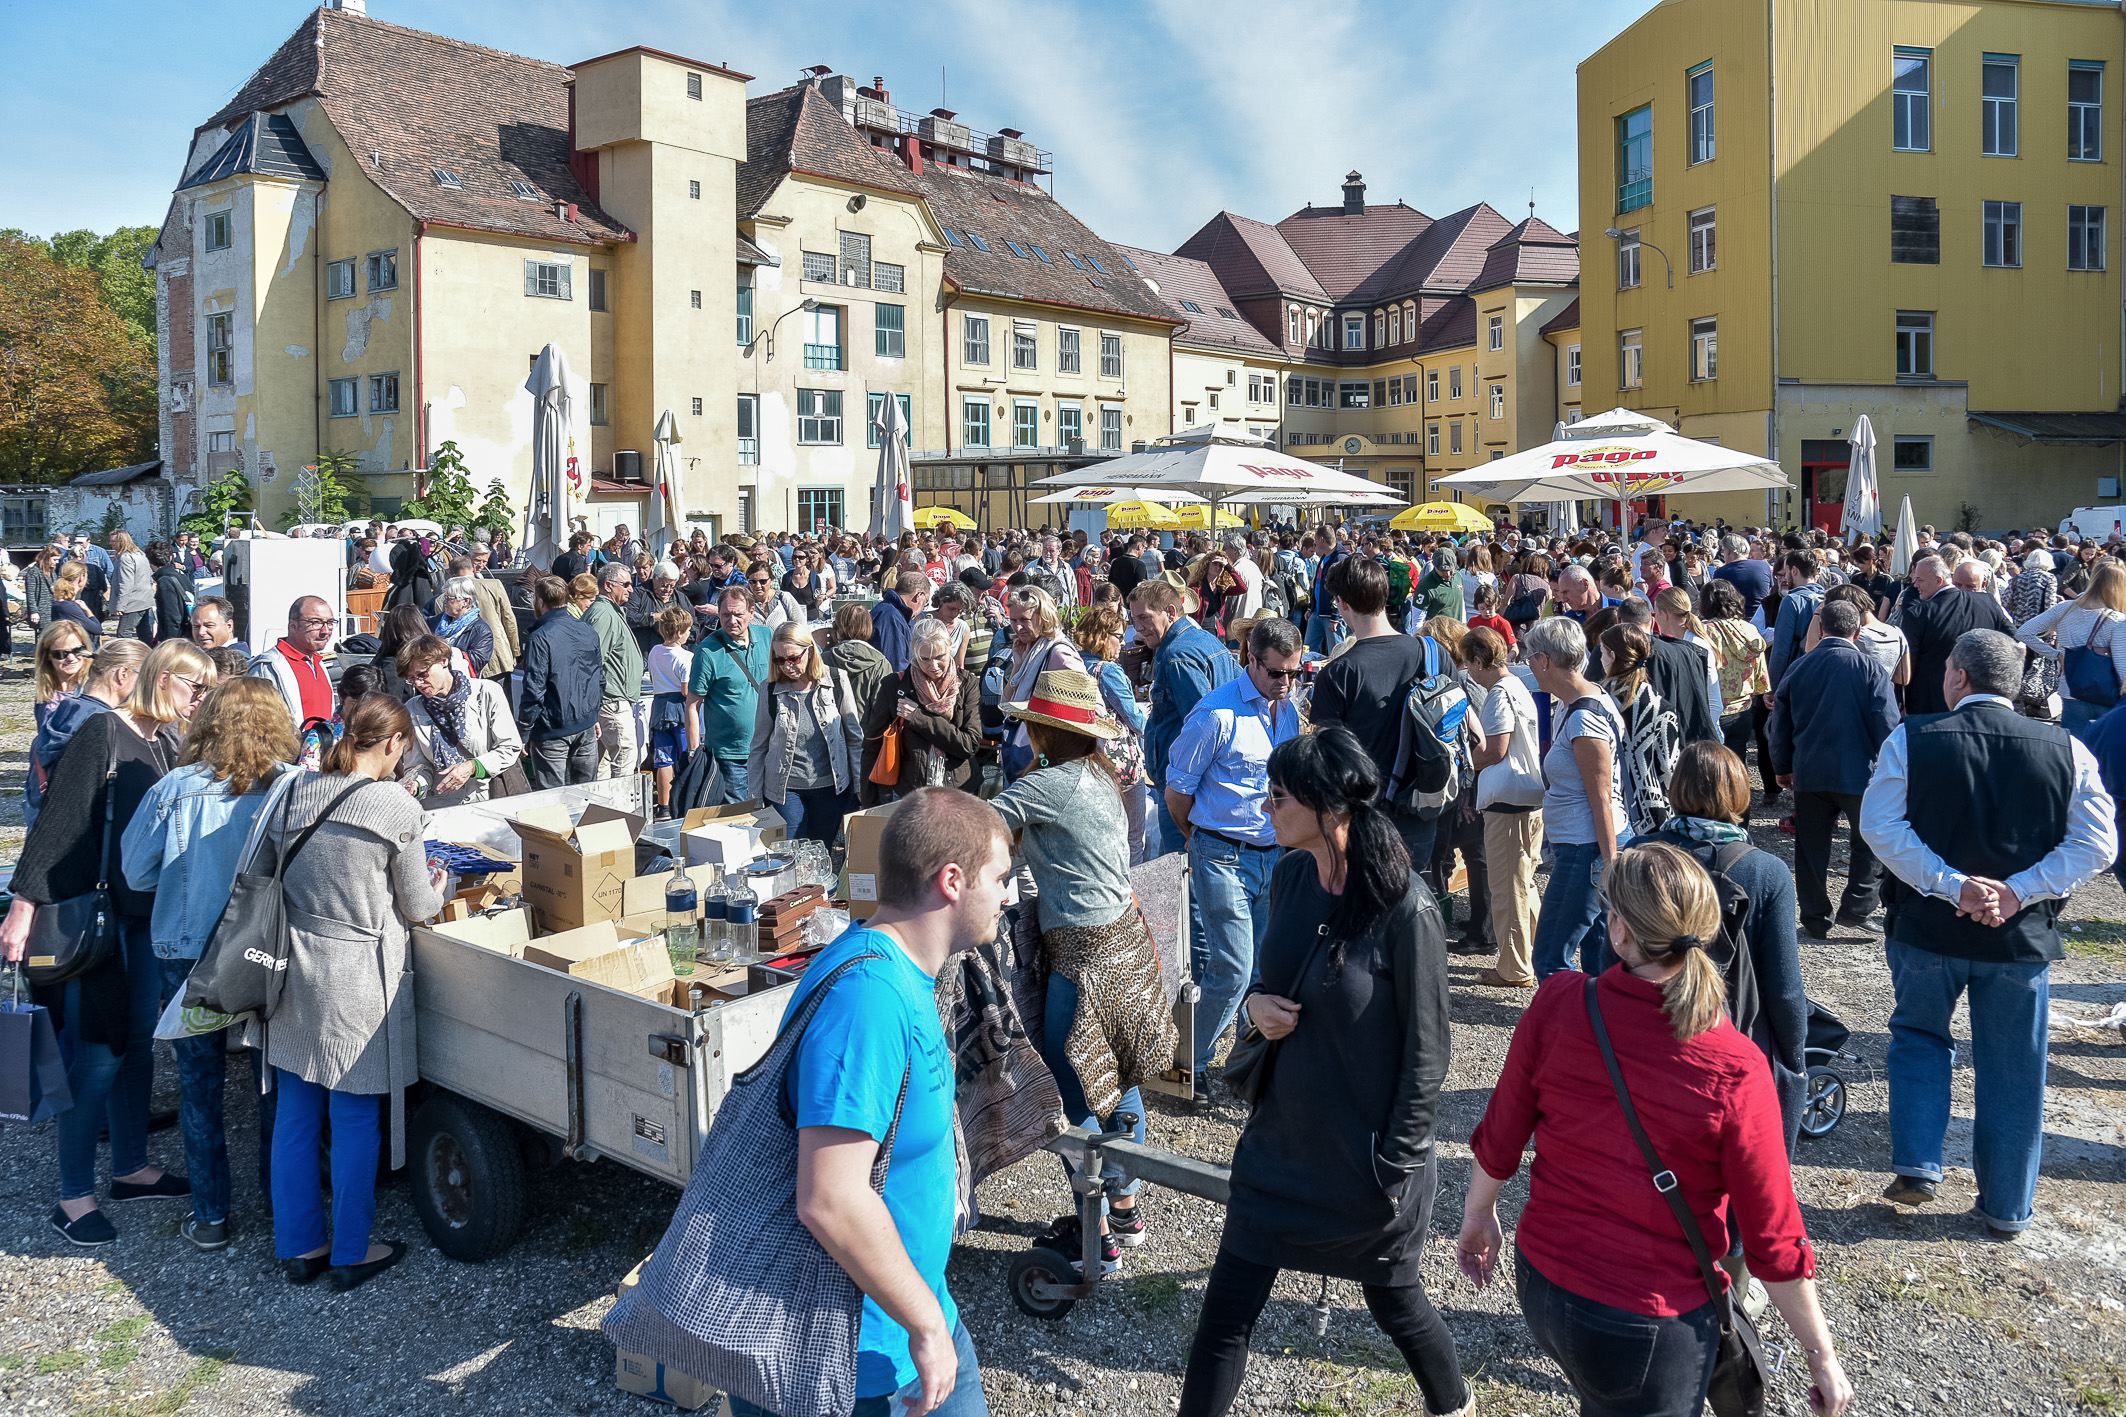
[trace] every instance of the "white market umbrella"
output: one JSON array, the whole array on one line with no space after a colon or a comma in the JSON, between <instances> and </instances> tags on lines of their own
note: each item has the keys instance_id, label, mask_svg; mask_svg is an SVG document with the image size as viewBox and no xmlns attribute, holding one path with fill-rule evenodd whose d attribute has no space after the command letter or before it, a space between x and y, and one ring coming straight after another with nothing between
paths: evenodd
<instances>
[{"instance_id":1,"label":"white market umbrella","mask_svg":"<svg viewBox=\"0 0 2126 1417\"><path fill-rule=\"evenodd\" d=\"M1908 493L1902 499L1891 555L1890 572L1893 577L1904 577L1909 573L1912 562L1918 558L1918 529Z\"/></svg>"},{"instance_id":2,"label":"white market umbrella","mask_svg":"<svg viewBox=\"0 0 2126 1417\"><path fill-rule=\"evenodd\" d=\"M1438 480L1439 485L1469 490L1481 496L1509 502L1612 501L1622 505L1642 496L1718 492L1788 490L1792 487L1780 465L1763 457L1684 437L1663 422L1624 408L1566 426L1560 439Z\"/></svg>"},{"instance_id":3,"label":"white market umbrella","mask_svg":"<svg viewBox=\"0 0 2126 1417\"><path fill-rule=\"evenodd\" d=\"M870 534L896 540L911 526L912 506L910 461L907 439L908 431L900 409L900 400L890 394L881 400L881 410L875 425L879 434L879 457L872 496Z\"/></svg>"},{"instance_id":4,"label":"white market umbrella","mask_svg":"<svg viewBox=\"0 0 2126 1417\"><path fill-rule=\"evenodd\" d=\"M1122 486L1103 485L1071 488L1030 499L1031 504L1053 504L1076 503L1091 506L1105 506L1127 501L1139 501L1169 505L1185 502L1199 502L1205 499L1187 494Z\"/></svg>"},{"instance_id":5,"label":"white market umbrella","mask_svg":"<svg viewBox=\"0 0 2126 1417\"><path fill-rule=\"evenodd\" d=\"M1034 485L1055 488L1126 488L1131 496L1182 494L1208 501L1279 503L1298 505L1405 505L1389 488L1358 475L1290 456L1261 441L1220 436L1206 429L1156 442L1145 451L1089 465L1037 480Z\"/></svg>"},{"instance_id":6,"label":"white market umbrella","mask_svg":"<svg viewBox=\"0 0 2126 1417\"><path fill-rule=\"evenodd\" d=\"M548 342L540 352L524 387L533 395L532 477L522 545L536 564L548 565L566 548L575 500L581 489L581 471L572 434L573 402L569 389L570 373L566 358L558 346Z\"/></svg>"},{"instance_id":7,"label":"white market umbrella","mask_svg":"<svg viewBox=\"0 0 2126 1417\"><path fill-rule=\"evenodd\" d=\"M1849 439L1850 452L1841 533L1849 542L1858 534L1864 533L1878 539L1882 530L1881 502L1876 460L1877 441L1869 415L1859 415Z\"/></svg>"},{"instance_id":8,"label":"white market umbrella","mask_svg":"<svg viewBox=\"0 0 2126 1417\"><path fill-rule=\"evenodd\" d=\"M655 482L645 514L644 541L654 555L661 556L683 534L684 506L676 448L682 440L673 413L667 408L660 417L653 432L655 447Z\"/></svg>"}]
</instances>

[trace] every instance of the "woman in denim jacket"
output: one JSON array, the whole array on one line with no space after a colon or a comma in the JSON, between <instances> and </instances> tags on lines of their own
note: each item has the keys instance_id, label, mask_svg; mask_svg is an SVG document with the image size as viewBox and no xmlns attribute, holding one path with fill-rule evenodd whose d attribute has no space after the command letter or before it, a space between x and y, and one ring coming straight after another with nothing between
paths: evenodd
<instances>
[{"instance_id":1,"label":"woman in denim jacket","mask_svg":"<svg viewBox=\"0 0 2126 1417\"><path fill-rule=\"evenodd\" d=\"M228 901L252 829L274 794L270 790L298 754L292 723L277 688L268 679L229 680L210 694L189 725L178 767L151 787L124 833L121 850L126 879L135 890L154 892L151 942L162 969L161 991L165 1003L183 990ZM179 1072L180 1115L193 1210L179 1231L201 1250L219 1250L229 1244L231 1185L223 1120L223 1097L227 1055L222 1031L175 1039L172 1044ZM260 1097L262 1190L270 1129L269 1098ZM259 1062L251 1055L255 1081Z\"/></svg>"}]
</instances>

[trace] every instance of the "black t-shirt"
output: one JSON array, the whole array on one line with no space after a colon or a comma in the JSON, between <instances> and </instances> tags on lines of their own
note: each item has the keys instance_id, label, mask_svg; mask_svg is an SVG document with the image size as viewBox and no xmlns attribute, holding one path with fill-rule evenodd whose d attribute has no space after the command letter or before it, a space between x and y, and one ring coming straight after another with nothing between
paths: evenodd
<instances>
[{"instance_id":1,"label":"black t-shirt","mask_svg":"<svg viewBox=\"0 0 2126 1417\"><path fill-rule=\"evenodd\" d=\"M1411 686L1424 672L1427 651L1423 639L1403 634L1389 634L1356 640L1316 674L1309 718L1319 728L1338 723L1350 730L1373 758L1384 778L1393 771L1400 741L1403 703Z\"/></svg>"},{"instance_id":2,"label":"black t-shirt","mask_svg":"<svg viewBox=\"0 0 2126 1417\"><path fill-rule=\"evenodd\" d=\"M1861 586L1880 605L1886 602L1895 602L1899 588L1896 579L1879 570L1871 575L1863 576L1856 574L1850 578L1852 583Z\"/></svg>"}]
</instances>

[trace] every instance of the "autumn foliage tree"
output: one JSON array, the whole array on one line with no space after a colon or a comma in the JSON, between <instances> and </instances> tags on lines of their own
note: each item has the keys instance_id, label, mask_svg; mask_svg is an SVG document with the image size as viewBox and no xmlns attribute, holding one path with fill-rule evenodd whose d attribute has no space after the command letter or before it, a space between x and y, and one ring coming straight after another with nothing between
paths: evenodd
<instances>
[{"instance_id":1,"label":"autumn foliage tree","mask_svg":"<svg viewBox=\"0 0 2126 1417\"><path fill-rule=\"evenodd\" d=\"M111 305L99 271L67 263L48 244L0 232L0 482L56 482L84 473L153 457L157 438L156 372L153 345Z\"/></svg>"}]
</instances>

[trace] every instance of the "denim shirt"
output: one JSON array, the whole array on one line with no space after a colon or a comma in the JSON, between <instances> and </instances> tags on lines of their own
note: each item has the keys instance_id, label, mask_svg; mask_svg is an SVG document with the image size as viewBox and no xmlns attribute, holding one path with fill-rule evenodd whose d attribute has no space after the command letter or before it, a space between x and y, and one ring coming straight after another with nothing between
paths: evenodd
<instances>
[{"instance_id":1,"label":"denim shirt","mask_svg":"<svg viewBox=\"0 0 2126 1417\"><path fill-rule=\"evenodd\" d=\"M1193 798L1190 825L1266 849L1277 844L1265 807L1269 785L1267 763L1274 748L1300 734L1300 709L1290 698L1273 706L1247 674L1242 673L1203 697L1189 716L1180 736L1172 745L1165 787Z\"/></svg>"},{"instance_id":2,"label":"denim shirt","mask_svg":"<svg viewBox=\"0 0 2126 1417\"><path fill-rule=\"evenodd\" d=\"M1144 736L1148 775L1155 785L1164 785L1168 754L1190 712L1207 693L1231 680L1240 671L1236 660L1217 637L1184 616L1174 622L1156 649L1150 705Z\"/></svg>"},{"instance_id":3,"label":"denim shirt","mask_svg":"<svg viewBox=\"0 0 2126 1417\"><path fill-rule=\"evenodd\" d=\"M1091 655L1085 655L1086 670L1096 677L1108 710L1133 733L1142 738L1147 724L1146 708L1136 700L1127 674L1118 663Z\"/></svg>"},{"instance_id":4,"label":"denim shirt","mask_svg":"<svg viewBox=\"0 0 2126 1417\"><path fill-rule=\"evenodd\" d=\"M242 848L268 796L269 783L261 781L240 798L231 793L227 781L217 781L209 765L197 763L178 768L150 788L122 835L121 859L127 881L135 890L155 892L151 918L153 951L161 959L198 959L230 899Z\"/></svg>"}]
</instances>

